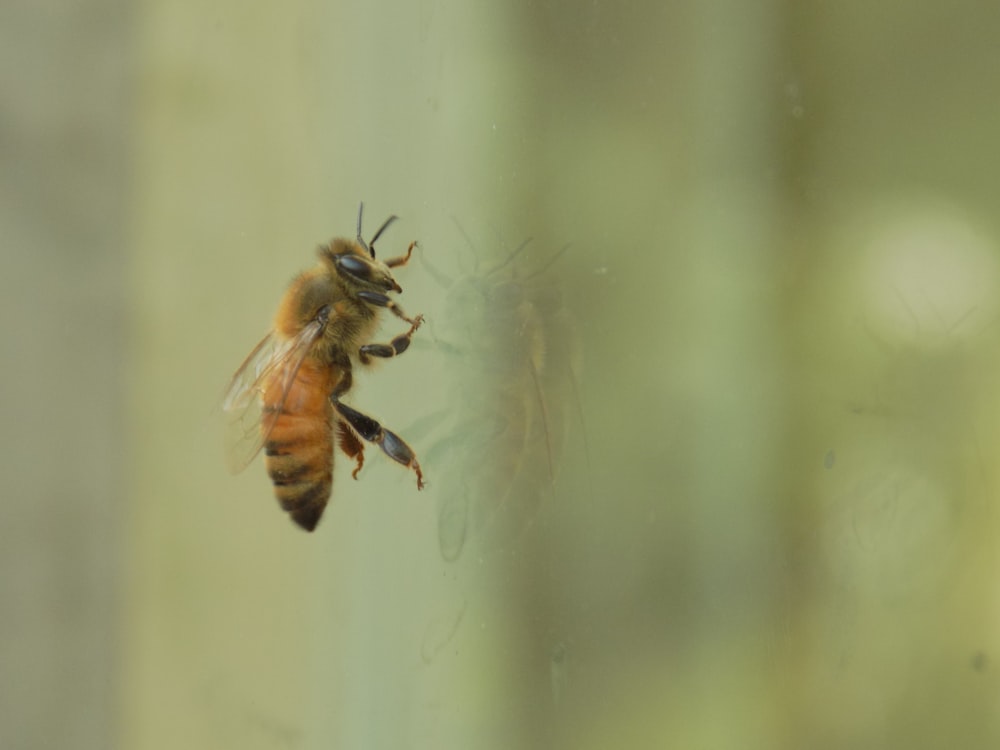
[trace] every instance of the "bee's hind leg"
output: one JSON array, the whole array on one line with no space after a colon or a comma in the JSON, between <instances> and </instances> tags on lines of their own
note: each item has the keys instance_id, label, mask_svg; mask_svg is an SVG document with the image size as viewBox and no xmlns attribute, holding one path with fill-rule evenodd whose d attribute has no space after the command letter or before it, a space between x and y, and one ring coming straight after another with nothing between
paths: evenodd
<instances>
[{"instance_id":1,"label":"bee's hind leg","mask_svg":"<svg viewBox=\"0 0 1000 750\"><path fill-rule=\"evenodd\" d=\"M363 445L351 427L341 420L339 420L336 427L338 443L341 449L348 457L355 460L356 465L352 472L352 478L356 479L364 464L364 449Z\"/></svg>"},{"instance_id":2,"label":"bee's hind leg","mask_svg":"<svg viewBox=\"0 0 1000 750\"><path fill-rule=\"evenodd\" d=\"M384 453L397 462L414 470L417 476L417 483L418 489L423 489L424 483L421 468L412 449L397 435L384 427L374 419L334 399L333 406L342 419L364 440L377 444L382 449ZM348 443L352 449L356 443L359 448L360 444L355 437L355 443ZM340 446L344 449L344 440L342 436ZM344 450L350 455L350 451Z\"/></svg>"}]
</instances>

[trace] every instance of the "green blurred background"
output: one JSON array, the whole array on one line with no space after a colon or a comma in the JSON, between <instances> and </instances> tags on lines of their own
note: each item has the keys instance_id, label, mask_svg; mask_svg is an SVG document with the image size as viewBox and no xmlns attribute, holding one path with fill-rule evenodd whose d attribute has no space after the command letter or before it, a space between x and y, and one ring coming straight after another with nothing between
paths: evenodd
<instances>
[{"instance_id":1,"label":"green blurred background","mask_svg":"<svg viewBox=\"0 0 1000 750\"><path fill-rule=\"evenodd\" d=\"M0 468L0 746L7 748L879 748L996 747L1000 740L1000 610L997 497L1000 258L998 254L1000 7L980 2L688 2L346 3L13 2L0 7L0 212L5 248L1 299L6 370L0 389L6 428ZM403 309L429 318L407 356L358 375L350 401L405 436L421 456L430 486L418 495L411 476L373 450L357 483L339 457L333 501L315 535L301 534L278 509L260 463L235 478L225 473L216 406L228 377L265 330L286 283L332 235L351 235L362 198L369 232L390 212L402 217L379 244L386 255L419 238L421 256L399 271Z\"/></svg>"}]
</instances>

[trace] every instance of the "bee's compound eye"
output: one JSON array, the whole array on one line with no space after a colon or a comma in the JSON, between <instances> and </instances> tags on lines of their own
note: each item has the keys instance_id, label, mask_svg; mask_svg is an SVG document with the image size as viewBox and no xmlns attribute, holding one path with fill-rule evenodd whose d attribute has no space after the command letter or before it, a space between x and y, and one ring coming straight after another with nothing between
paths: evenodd
<instances>
[{"instance_id":1,"label":"bee's compound eye","mask_svg":"<svg viewBox=\"0 0 1000 750\"><path fill-rule=\"evenodd\" d=\"M362 280L369 280L371 277L371 266L362 259L354 255L339 255L335 257L338 269L350 275Z\"/></svg>"}]
</instances>

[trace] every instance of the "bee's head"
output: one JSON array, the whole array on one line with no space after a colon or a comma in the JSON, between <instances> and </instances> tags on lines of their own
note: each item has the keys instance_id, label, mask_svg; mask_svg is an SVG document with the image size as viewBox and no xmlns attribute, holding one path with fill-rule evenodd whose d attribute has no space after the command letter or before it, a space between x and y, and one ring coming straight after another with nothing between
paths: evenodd
<instances>
[{"instance_id":1,"label":"bee's head","mask_svg":"<svg viewBox=\"0 0 1000 750\"><path fill-rule=\"evenodd\" d=\"M376 259L375 252L375 243L388 226L399 217L391 215L380 227L369 242L365 242L361 233L363 202L359 209L356 240L335 239L327 246L320 248L320 254L323 259L332 264L338 276L344 280L348 285L385 292L393 291L398 292L402 291L386 264Z\"/></svg>"}]
</instances>

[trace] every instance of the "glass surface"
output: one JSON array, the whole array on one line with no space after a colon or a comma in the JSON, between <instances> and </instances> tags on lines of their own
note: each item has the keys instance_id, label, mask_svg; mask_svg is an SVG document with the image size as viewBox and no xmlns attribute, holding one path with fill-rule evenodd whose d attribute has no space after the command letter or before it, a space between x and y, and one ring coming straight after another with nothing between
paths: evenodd
<instances>
[{"instance_id":1,"label":"glass surface","mask_svg":"<svg viewBox=\"0 0 1000 750\"><path fill-rule=\"evenodd\" d=\"M991 97L1000 67L1000 15L983 3L359 3L212 4L150 0L138 4L8 5L0 10L7 131L0 144L7 271L1 297L8 357L0 598L0 746L106 748L688 748L995 747L998 740L997 489L1000 263L995 198L1000 192L1000 111ZM427 318L405 354L356 371L346 403L377 418L416 450L428 487L372 445L356 482L349 457L336 453L333 497L313 535L296 528L278 506L260 458L237 476L227 474L219 403L228 378L266 332L290 279L314 264L317 245L353 234L361 200L366 238L392 213L400 217L377 242L381 258L420 242L410 263L395 269L401 309ZM387 342L409 326L386 312L376 341Z\"/></svg>"}]
</instances>

